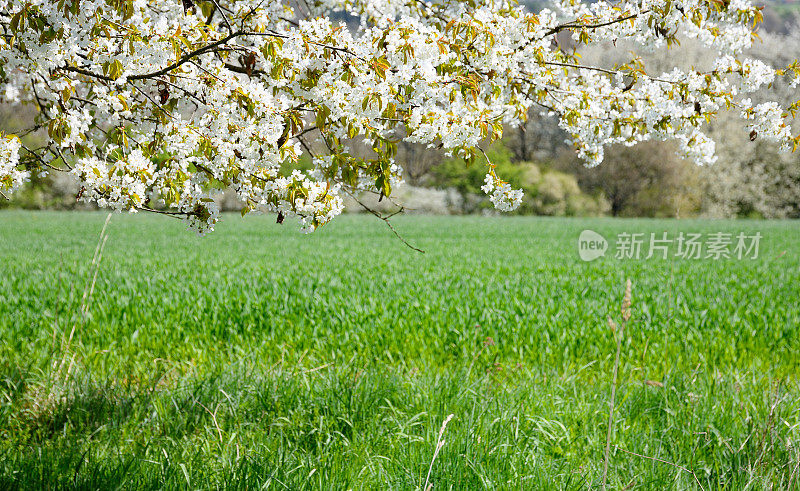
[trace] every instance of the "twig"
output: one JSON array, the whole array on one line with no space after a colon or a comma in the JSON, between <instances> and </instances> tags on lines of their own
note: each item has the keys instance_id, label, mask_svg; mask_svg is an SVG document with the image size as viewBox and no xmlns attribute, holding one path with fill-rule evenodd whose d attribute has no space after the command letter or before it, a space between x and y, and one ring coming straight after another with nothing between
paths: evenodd
<instances>
[{"instance_id":1,"label":"twig","mask_svg":"<svg viewBox=\"0 0 800 491\"><path fill-rule=\"evenodd\" d=\"M677 464L658 458L644 455L629 451L618 446L614 445L615 449L632 455L651 460L656 461L672 466L692 475L695 481L702 491L705 491L705 489L702 485L696 474L691 470L687 468Z\"/></svg>"},{"instance_id":2,"label":"twig","mask_svg":"<svg viewBox=\"0 0 800 491\"><path fill-rule=\"evenodd\" d=\"M54 166L46 161L33 150L30 149L22 143L21 147L44 166L51 169L56 171L65 172L65 170ZM45 147L40 147L43 148Z\"/></svg>"},{"instance_id":3,"label":"twig","mask_svg":"<svg viewBox=\"0 0 800 491\"><path fill-rule=\"evenodd\" d=\"M99 271L99 265L102 258L102 253L104 249L108 236L104 236L101 244L98 258L91 284L88 294L88 299L83 308L84 313L88 312L89 305L89 301L93 293L96 282L97 275Z\"/></svg>"},{"instance_id":4,"label":"twig","mask_svg":"<svg viewBox=\"0 0 800 491\"><path fill-rule=\"evenodd\" d=\"M570 22L556 26L545 33L544 37L546 37L566 29L583 29L592 30L623 22L627 20L633 19L642 14L648 13L651 9L647 9L638 13L632 14L607 21L593 24L581 24L577 21Z\"/></svg>"},{"instance_id":5,"label":"twig","mask_svg":"<svg viewBox=\"0 0 800 491\"><path fill-rule=\"evenodd\" d=\"M606 489L609 458L611 437L613 429L613 419L615 407L615 398L621 347L622 331L617 336L617 341L615 362L613 372L612 390L611 399L606 441L604 462L603 479L603 488Z\"/></svg>"},{"instance_id":6,"label":"twig","mask_svg":"<svg viewBox=\"0 0 800 491\"><path fill-rule=\"evenodd\" d=\"M211 0L212 2L219 11L222 16L224 22L229 31L229 33L233 33L233 29L225 13L222 8L218 3L217 0Z\"/></svg>"},{"instance_id":7,"label":"twig","mask_svg":"<svg viewBox=\"0 0 800 491\"><path fill-rule=\"evenodd\" d=\"M113 214L114 213L109 213L107 216L100 234L96 248L92 260L92 264L95 268L91 285L87 284L82 298L81 311L88 310L87 306L88 302L87 297L90 299L93 291L103 250L108 236L105 233L107 226Z\"/></svg>"},{"instance_id":8,"label":"twig","mask_svg":"<svg viewBox=\"0 0 800 491\"><path fill-rule=\"evenodd\" d=\"M137 209L148 212L166 215L171 217L180 219L182 217L195 215L195 213L191 212L174 211L166 210L160 210L152 208L145 206L138 206Z\"/></svg>"},{"instance_id":9,"label":"twig","mask_svg":"<svg viewBox=\"0 0 800 491\"><path fill-rule=\"evenodd\" d=\"M393 216L402 211L403 211L403 208L392 214L388 216L383 216L378 212L372 209L367 206L362 202L352 193L348 192L349 195L363 208L370 213L383 221L398 239L402 241L405 245L411 249L424 254L425 251L412 245L397 232L389 220Z\"/></svg>"},{"instance_id":10,"label":"twig","mask_svg":"<svg viewBox=\"0 0 800 491\"><path fill-rule=\"evenodd\" d=\"M774 454L774 445L772 441L772 430L774 426L773 416L776 408L784 398L778 399L780 386L779 387L779 382L774 382L775 393L773 405L771 404L766 424L763 430L759 444L759 457L756 466L762 465L766 450L765 445L768 432L770 436L770 445L771 446Z\"/></svg>"},{"instance_id":11,"label":"twig","mask_svg":"<svg viewBox=\"0 0 800 491\"><path fill-rule=\"evenodd\" d=\"M128 76L126 80L130 81L153 78L163 75L181 66L196 57L209 52L238 36L246 34L240 31L238 32L233 32L226 36L216 41L203 46L185 54L176 61L169 65L153 72ZM96 73L84 68L67 65L59 69L78 73L87 76L110 82L116 80L111 77L100 73Z\"/></svg>"}]
</instances>

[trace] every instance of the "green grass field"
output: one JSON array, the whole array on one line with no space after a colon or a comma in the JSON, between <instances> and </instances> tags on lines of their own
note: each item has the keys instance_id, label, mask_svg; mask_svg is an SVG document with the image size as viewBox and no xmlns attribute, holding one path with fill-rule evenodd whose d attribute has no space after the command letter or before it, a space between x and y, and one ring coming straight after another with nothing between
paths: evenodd
<instances>
[{"instance_id":1,"label":"green grass field","mask_svg":"<svg viewBox=\"0 0 800 491\"><path fill-rule=\"evenodd\" d=\"M443 217L396 217L395 228L426 254L410 251L375 217L345 215L311 236L297 233L294 224L275 225L274 218L227 216L212 235L199 239L179 221L152 215L113 215L92 296L81 300L94 272L91 261L106 214L4 212L0 214L0 488L128 488L422 489L427 481L435 489L577 489L601 488L616 344L606 318L619 319L626 277L633 283L633 317L623 335L608 472L609 487L619 489L800 487L800 331L800 222ZM621 260L608 256L586 264L577 257L577 236L586 227L613 239L619 232L761 232L758 259L700 260ZM442 449L431 467L442 421L451 413Z\"/></svg>"}]
</instances>

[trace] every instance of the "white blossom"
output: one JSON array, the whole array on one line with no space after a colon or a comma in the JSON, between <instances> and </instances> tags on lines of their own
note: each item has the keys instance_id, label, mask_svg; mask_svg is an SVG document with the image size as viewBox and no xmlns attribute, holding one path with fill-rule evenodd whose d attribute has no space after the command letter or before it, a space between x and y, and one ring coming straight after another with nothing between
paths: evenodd
<instances>
[{"instance_id":1,"label":"white blossom","mask_svg":"<svg viewBox=\"0 0 800 491\"><path fill-rule=\"evenodd\" d=\"M21 170L17 168L19 161L19 153L21 146L21 141L16 136L3 136L0 132L0 191L12 192L23 184L30 176L30 171Z\"/></svg>"},{"instance_id":2,"label":"white blossom","mask_svg":"<svg viewBox=\"0 0 800 491\"><path fill-rule=\"evenodd\" d=\"M492 173L488 173L485 178L485 184L480 188L488 195L490 200L496 209L507 212L515 210L521 204L524 192L521 190L515 190L507 183L500 180Z\"/></svg>"},{"instance_id":3,"label":"white blossom","mask_svg":"<svg viewBox=\"0 0 800 491\"><path fill-rule=\"evenodd\" d=\"M788 146L796 143L778 105L737 104L742 95L772 84L777 72L765 63L739 56L752 44L752 26L761 16L750 0L733 0L723 7L704 0L584 3L563 1L534 15L509 1L478 0L472 4L448 0L320 0L300 9L293 3L234 0L199 2L188 7L174 0L83 0L79 3L50 0L0 0L0 97L5 101L36 101L51 142L46 148L19 156L19 140L11 135L0 142L0 186L6 191L16 190L32 172L50 171L41 162L59 155L81 181L80 199L129 212L161 206L167 212L182 216L198 231L209 232L220 215L213 198L224 188L231 187L245 204L243 211L275 211L279 218L296 217L304 231L314 230L342 212L342 194L369 190L386 197L402 179L394 157L400 139L441 148L444 152L474 160L480 144L498 137L505 125L518 126L532 106L555 114L588 165L601 164L607 144L631 145L648 140L678 140L682 152L703 165L714 162L715 143L702 132L703 125L722 109L739 105L748 121L750 131ZM708 71L676 67L663 73L650 73L637 57L612 67L591 66L557 45L556 35L568 31L579 45L613 45L629 41L641 51L666 50L682 38L696 38L716 59ZM498 210L513 210L522 202L522 191L514 190L491 170L484 189ZM339 25L330 17L342 11L359 20L356 28ZM311 158L313 170L296 171L300 158ZM221 6L225 14L209 14Z\"/></svg>"}]
</instances>

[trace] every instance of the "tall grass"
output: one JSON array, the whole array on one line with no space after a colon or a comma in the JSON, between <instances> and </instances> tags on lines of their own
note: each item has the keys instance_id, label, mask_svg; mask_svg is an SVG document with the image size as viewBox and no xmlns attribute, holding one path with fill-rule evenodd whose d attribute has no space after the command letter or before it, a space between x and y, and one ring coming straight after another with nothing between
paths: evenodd
<instances>
[{"instance_id":1,"label":"tall grass","mask_svg":"<svg viewBox=\"0 0 800 491\"><path fill-rule=\"evenodd\" d=\"M216 234L201 240L185 234L180 223L153 217L115 217L108 225L101 268L91 263L105 215L2 213L0 225L0 487L370 489L532 489L633 488L790 488L798 483L798 358L800 225L787 222L617 221L397 217L395 227L409 240L427 251L424 256L406 249L376 220L347 216L311 237L302 236L263 220L229 218ZM755 261L579 261L574 242L583 227L611 236L620 231L761 231L763 257ZM631 326L610 337L606 313L619 310L618 295L628 277L637 291ZM55 378L53 362L65 353L53 333L66 333L79 324L70 346L71 376ZM91 304L83 301L83 290L97 271Z\"/></svg>"}]
</instances>

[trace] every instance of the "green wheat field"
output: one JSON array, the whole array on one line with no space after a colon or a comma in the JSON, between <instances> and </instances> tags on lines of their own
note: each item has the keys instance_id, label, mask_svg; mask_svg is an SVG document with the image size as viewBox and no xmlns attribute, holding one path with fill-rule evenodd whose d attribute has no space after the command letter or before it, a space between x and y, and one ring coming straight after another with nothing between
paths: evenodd
<instances>
[{"instance_id":1,"label":"green wheat field","mask_svg":"<svg viewBox=\"0 0 800 491\"><path fill-rule=\"evenodd\" d=\"M375 216L342 216L312 235L301 235L290 220L279 226L273 217L225 216L213 234L199 238L180 221L157 215L112 215L100 259L91 265L107 213L54 213L9 211L0 213L0 488L166 489L582 489L603 487L606 444L610 448L605 479L609 489L800 489L800 222L776 221L563 219L508 217L396 217L392 222L403 238L426 251L423 255L408 248ZM612 250L592 263L578 257L578 235L588 228L614 241L619 233L761 233L757 259L615 259ZM628 277L632 283L632 318L624 328L610 329L608 318L621 325L620 306ZM621 346L611 437L607 439L617 335ZM453 415L439 439L444 419Z\"/></svg>"}]
</instances>

